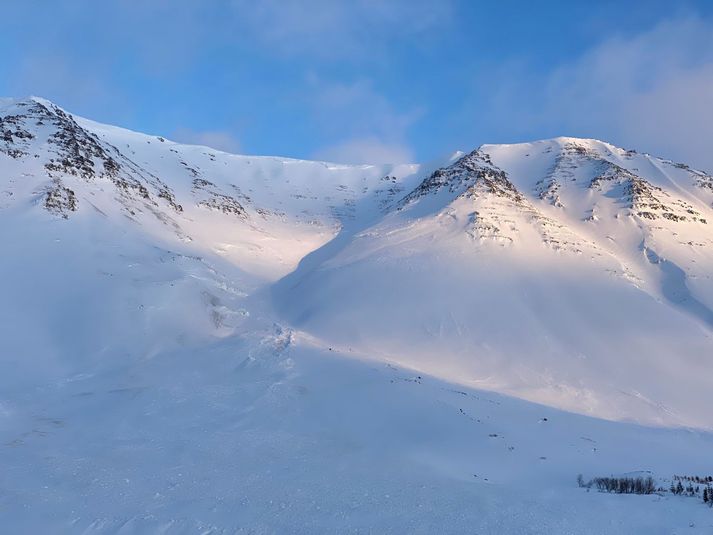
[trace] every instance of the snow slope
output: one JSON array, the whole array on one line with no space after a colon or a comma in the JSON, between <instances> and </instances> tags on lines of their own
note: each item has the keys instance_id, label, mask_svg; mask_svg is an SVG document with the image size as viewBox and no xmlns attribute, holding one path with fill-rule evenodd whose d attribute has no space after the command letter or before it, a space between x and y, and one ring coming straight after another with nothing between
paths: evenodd
<instances>
[{"instance_id":1,"label":"snow slope","mask_svg":"<svg viewBox=\"0 0 713 535\"><path fill-rule=\"evenodd\" d=\"M360 166L228 154L77 118L44 99L0 99L0 437L0 521L14 532L104 533L443 532L508 533L709 533L713 518L697 497L608 495L576 487L575 477L650 472L666 488L673 474L710 472L713 323L713 177L683 166L595 141L563 138L518 145L487 145L432 165Z\"/></svg>"},{"instance_id":2,"label":"snow slope","mask_svg":"<svg viewBox=\"0 0 713 535\"><path fill-rule=\"evenodd\" d=\"M275 301L291 323L332 343L463 384L498 391L561 408L612 419L711 428L713 421L705 403L713 387L712 360L713 241L710 178L650 157L626 152L594 140L561 139L514 146L486 146L428 177L381 221L364 231L354 233L336 254L318 252L320 263L295 271L280 283Z\"/></svg>"}]
</instances>

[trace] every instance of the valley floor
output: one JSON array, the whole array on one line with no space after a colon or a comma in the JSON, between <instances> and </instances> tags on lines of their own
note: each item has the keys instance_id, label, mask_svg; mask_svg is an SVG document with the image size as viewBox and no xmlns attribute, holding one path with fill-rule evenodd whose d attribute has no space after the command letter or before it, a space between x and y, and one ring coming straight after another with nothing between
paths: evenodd
<instances>
[{"instance_id":1,"label":"valley floor","mask_svg":"<svg viewBox=\"0 0 713 535\"><path fill-rule=\"evenodd\" d=\"M576 477L651 471L661 482L675 473L700 473L709 470L713 436L707 433L649 428L594 419L448 383L387 364L362 360L316 344L300 334L277 326L221 341L198 353L187 350L35 386L20 392L3 379L2 430L3 469L0 478L0 520L11 533L79 533L591 533L712 533L713 512L697 498L606 494L577 487Z\"/></svg>"}]
</instances>

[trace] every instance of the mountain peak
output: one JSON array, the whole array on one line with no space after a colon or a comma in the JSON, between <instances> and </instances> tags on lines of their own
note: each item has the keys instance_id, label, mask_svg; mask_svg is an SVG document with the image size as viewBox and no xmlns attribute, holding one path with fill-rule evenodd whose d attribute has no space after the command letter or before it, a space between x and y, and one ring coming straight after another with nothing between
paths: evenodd
<instances>
[{"instance_id":1,"label":"mountain peak","mask_svg":"<svg viewBox=\"0 0 713 535\"><path fill-rule=\"evenodd\" d=\"M250 529L250 507L265 503L265 518L288 518L275 528L260 521L259 531L347 531L344 512L362 511L370 502L388 513L434 501L422 489L448 489L447 510L472 511L472 504L484 501L523 519L517 532L532 531L531 496L551 494L550 479L568 508L577 490L585 523L552 525L578 532L604 532L592 520L591 501L603 498L574 486L577 473L588 470L587 478L644 468L668 476L710 469L711 436L602 421L713 429L713 178L683 166L586 139L562 138L512 145L485 145L429 165L357 165L235 155L172 142L70 115L49 101L36 98L5 101L0 109L0 418L9 507L42 518L42 503L72 513L65 531L142 532ZM350 489L335 501L332 487L325 493L324 471L332 462ZM199 524L179 524L184 512L168 503L205 503ZM440 522L424 524L400 513L400 531L444 531ZM314 524L315 503L337 523ZM453 532L479 531L475 514ZM667 497L661 513L667 519L679 497ZM482 500L498 491L503 501Z\"/></svg>"},{"instance_id":2,"label":"mountain peak","mask_svg":"<svg viewBox=\"0 0 713 535\"><path fill-rule=\"evenodd\" d=\"M37 103L50 108L57 108L61 109L62 108L48 99L38 96L31 95L23 97L0 97L0 108L20 105L25 106Z\"/></svg>"}]
</instances>

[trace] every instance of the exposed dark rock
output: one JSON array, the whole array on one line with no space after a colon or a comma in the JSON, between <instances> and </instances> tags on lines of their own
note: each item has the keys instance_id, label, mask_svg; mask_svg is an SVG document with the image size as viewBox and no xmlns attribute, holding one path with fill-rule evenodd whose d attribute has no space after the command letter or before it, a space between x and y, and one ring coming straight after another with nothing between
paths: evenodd
<instances>
[{"instance_id":1,"label":"exposed dark rock","mask_svg":"<svg viewBox=\"0 0 713 535\"><path fill-rule=\"evenodd\" d=\"M675 222L680 222L689 220L700 223L706 224L705 218L688 203L682 200L671 196L661 188L654 185L630 171L623 168L613 163L608 162L603 171L590 182L590 188L601 190L616 185L623 187L621 198L632 215L651 220L656 220L660 218Z\"/></svg>"},{"instance_id":2,"label":"exposed dark rock","mask_svg":"<svg viewBox=\"0 0 713 535\"><path fill-rule=\"evenodd\" d=\"M248 215L242 204L236 198L221 192L215 184L207 180L200 178L194 178L193 183L193 193L201 198L197 204L203 207L220 211L226 214L231 214L239 217L242 219L247 219ZM234 186L234 189L240 190Z\"/></svg>"},{"instance_id":3,"label":"exposed dark rock","mask_svg":"<svg viewBox=\"0 0 713 535\"><path fill-rule=\"evenodd\" d=\"M74 191L64 186L59 179L54 179L52 186L46 191L44 202L44 206L49 212L67 219L69 212L73 212L77 210L77 199Z\"/></svg>"},{"instance_id":4,"label":"exposed dark rock","mask_svg":"<svg viewBox=\"0 0 713 535\"><path fill-rule=\"evenodd\" d=\"M233 198L223 194L213 193L212 196L207 199L199 201L199 206L221 211L226 214L232 214L244 219L247 218L247 213L241 204Z\"/></svg>"},{"instance_id":5,"label":"exposed dark rock","mask_svg":"<svg viewBox=\"0 0 713 535\"><path fill-rule=\"evenodd\" d=\"M488 155L478 149L463 157L449 167L438 169L427 178L400 202L400 208L426 195L437 193L446 190L451 193L464 194L471 196L476 195L480 191L485 191L497 195L520 201L524 198L509 180L504 171L494 166Z\"/></svg>"}]
</instances>

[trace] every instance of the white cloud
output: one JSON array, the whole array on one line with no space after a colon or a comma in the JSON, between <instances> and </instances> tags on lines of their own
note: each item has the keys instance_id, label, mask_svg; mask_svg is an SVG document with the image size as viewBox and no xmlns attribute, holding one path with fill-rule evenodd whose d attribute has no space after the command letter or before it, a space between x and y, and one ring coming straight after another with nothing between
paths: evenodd
<instances>
[{"instance_id":1,"label":"white cloud","mask_svg":"<svg viewBox=\"0 0 713 535\"><path fill-rule=\"evenodd\" d=\"M230 132L218 130L201 131L197 131L186 128L178 128L171 136L173 140L181 143L199 145L204 145L215 149L234 154L239 153L240 149L240 143Z\"/></svg>"},{"instance_id":2,"label":"white cloud","mask_svg":"<svg viewBox=\"0 0 713 535\"><path fill-rule=\"evenodd\" d=\"M390 101L374 89L370 80L359 80L350 84L326 83L313 77L309 82L310 89L308 99L316 121L325 137L343 141L329 145L316 151L313 157L343 163L400 163L413 161L413 154L406 141L407 132L423 114L423 108L414 108L401 111L396 110Z\"/></svg>"},{"instance_id":3,"label":"white cloud","mask_svg":"<svg viewBox=\"0 0 713 535\"><path fill-rule=\"evenodd\" d=\"M262 44L281 54L290 56L304 54L324 59L329 58L359 57L391 40L415 35L422 36L433 27L446 24L451 18L453 10L452 0L309 0L233 0L232 4L242 28Z\"/></svg>"},{"instance_id":4,"label":"white cloud","mask_svg":"<svg viewBox=\"0 0 713 535\"><path fill-rule=\"evenodd\" d=\"M414 155L408 147L402 144L384 142L376 138L371 137L347 140L341 143L321 149L314 155L315 159L341 163L360 164L408 163L414 161Z\"/></svg>"},{"instance_id":5,"label":"white cloud","mask_svg":"<svg viewBox=\"0 0 713 535\"><path fill-rule=\"evenodd\" d=\"M388 99L375 90L371 81L364 79L349 83L328 83L312 77L309 83L308 99L318 122L323 130L329 134L343 134L346 128L352 136L376 136L387 139L401 139L405 133L423 114L423 108L413 108L402 111L396 110Z\"/></svg>"},{"instance_id":6,"label":"white cloud","mask_svg":"<svg viewBox=\"0 0 713 535\"><path fill-rule=\"evenodd\" d=\"M605 139L616 144L684 161L713 171L713 40L713 28L710 23L692 17L665 22L639 34L608 39L572 61L546 74L529 73L518 65L505 67L489 81L496 90L490 95L487 118L495 129L501 124L500 132L519 132L520 137L545 131L557 135L572 135Z\"/></svg>"}]
</instances>

